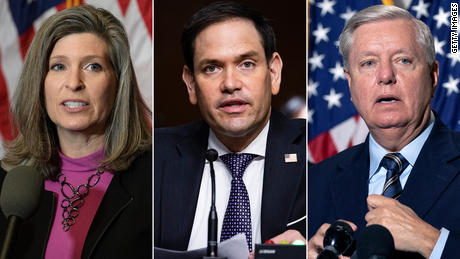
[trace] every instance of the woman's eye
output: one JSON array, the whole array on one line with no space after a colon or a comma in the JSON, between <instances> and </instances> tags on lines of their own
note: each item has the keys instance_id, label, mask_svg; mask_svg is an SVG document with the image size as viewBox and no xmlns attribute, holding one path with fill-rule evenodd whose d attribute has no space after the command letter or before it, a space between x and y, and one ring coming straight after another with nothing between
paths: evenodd
<instances>
[{"instance_id":1,"label":"woman's eye","mask_svg":"<svg viewBox=\"0 0 460 259\"><path fill-rule=\"evenodd\" d=\"M102 70L102 67L98 64L90 64L88 67L89 70L93 70L97 71Z\"/></svg>"},{"instance_id":2,"label":"woman's eye","mask_svg":"<svg viewBox=\"0 0 460 259\"><path fill-rule=\"evenodd\" d=\"M65 68L65 66L61 64L56 64L50 67L52 68L50 69L55 70L64 70Z\"/></svg>"}]
</instances>

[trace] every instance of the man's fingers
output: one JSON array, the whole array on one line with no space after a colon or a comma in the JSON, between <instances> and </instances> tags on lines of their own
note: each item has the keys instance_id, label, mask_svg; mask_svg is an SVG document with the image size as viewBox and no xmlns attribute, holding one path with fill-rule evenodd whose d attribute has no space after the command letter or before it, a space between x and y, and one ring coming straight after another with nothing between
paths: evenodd
<instances>
[{"instance_id":1,"label":"man's fingers","mask_svg":"<svg viewBox=\"0 0 460 259\"><path fill-rule=\"evenodd\" d=\"M367 198L368 209L371 211L379 207L386 205L395 201L394 199L383 196L382 195L372 194L373 195L369 195Z\"/></svg>"},{"instance_id":2,"label":"man's fingers","mask_svg":"<svg viewBox=\"0 0 460 259\"><path fill-rule=\"evenodd\" d=\"M348 224L352 229L354 233L357 229L357 226L353 223L349 221L340 219L340 220L337 221L342 221Z\"/></svg>"}]
</instances>

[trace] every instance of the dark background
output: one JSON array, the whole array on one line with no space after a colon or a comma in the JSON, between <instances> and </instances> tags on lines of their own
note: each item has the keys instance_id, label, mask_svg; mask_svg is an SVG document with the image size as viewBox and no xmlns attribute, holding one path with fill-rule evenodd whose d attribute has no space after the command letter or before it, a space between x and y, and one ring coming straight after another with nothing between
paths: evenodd
<instances>
[{"instance_id":1,"label":"dark background","mask_svg":"<svg viewBox=\"0 0 460 259\"><path fill-rule=\"evenodd\" d=\"M208 0L155 0L154 5L154 127L175 126L203 119L197 105L190 104L185 84L182 80L182 69L184 64L180 44L180 38L183 26L193 14L203 7L214 1ZM306 1L254 0L238 0L261 12L269 21L275 32L277 43L277 49L283 61L282 79L280 91L272 100L272 106L279 110L294 95L306 96Z\"/></svg>"}]
</instances>

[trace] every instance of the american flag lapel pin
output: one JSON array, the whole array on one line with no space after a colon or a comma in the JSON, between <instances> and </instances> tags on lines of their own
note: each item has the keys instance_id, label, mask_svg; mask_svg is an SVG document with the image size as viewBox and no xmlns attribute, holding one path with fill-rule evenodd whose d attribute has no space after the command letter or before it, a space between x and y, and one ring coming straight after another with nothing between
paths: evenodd
<instances>
[{"instance_id":1,"label":"american flag lapel pin","mask_svg":"<svg viewBox=\"0 0 460 259\"><path fill-rule=\"evenodd\" d=\"M293 163L297 162L297 154L295 153L293 154L286 154L284 155L285 161L285 163Z\"/></svg>"}]
</instances>

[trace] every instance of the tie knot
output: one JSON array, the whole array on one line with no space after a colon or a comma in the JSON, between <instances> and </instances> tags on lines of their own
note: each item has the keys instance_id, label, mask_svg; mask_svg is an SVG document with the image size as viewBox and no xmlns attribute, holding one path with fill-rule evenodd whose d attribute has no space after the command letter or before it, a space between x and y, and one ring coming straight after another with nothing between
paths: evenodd
<instances>
[{"instance_id":1,"label":"tie knot","mask_svg":"<svg viewBox=\"0 0 460 259\"><path fill-rule=\"evenodd\" d=\"M404 157L404 156L399 153L389 153L385 155L380 164L382 166L387 170L394 170L398 172L400 174L407 167L409 163L408 162Z\"/></svg>"},{"instance_id":2,"label":"tie knot","mask_svg":"<svg viewBox=\"0 0 460 259\"><path fill-rule=\"evenodd\" d=\"M242 178L244 172L247 167L257 155L251 154L241 154L229 153L231 154L226 154L219 157L231 172L233 178Z\"/></svg>"}]
</instances>

